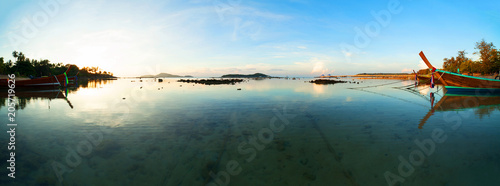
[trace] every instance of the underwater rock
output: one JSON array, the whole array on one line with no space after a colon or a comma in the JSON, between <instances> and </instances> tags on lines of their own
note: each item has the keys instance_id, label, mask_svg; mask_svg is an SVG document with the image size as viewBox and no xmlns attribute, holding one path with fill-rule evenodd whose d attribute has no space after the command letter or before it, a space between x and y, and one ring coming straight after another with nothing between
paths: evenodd
<instances>
[{"instance_id":1,"label":"underwater rock","mask_svg":"<svg viewBox=\"0 0 500 186\"><path fill-rule=\"evenodd\" d=\"M38 177L36 180L36 181L35 185L40 186L44 186L55 185L57 184L56 180L50 177L44 176L42 177Z\"/></svg>"},{"instance_id":2,"label":"underwater rock","mask_svg":"<svg viewBox=\"0 0 500 186\"><path fill-rule=\"evenodd\" d=\"M135 163L137 164L134 164L130 166L125 170L128 172L135 172L141 170L145 169L144 168L144 166L145 165L141 164Z\"/></svg>"},{"instance_id":3,"label":"underwater rock","mask_svg":"<svg viewBox=\"0 0 500 186\"><path fill-rule=\"evenodd\" d=\"M211 181L213 179L210 176L210 171L214 172L218 172L219 171L215 170L217 167L217 163L214 161L208 161L203 167L201 171L201 174L203 178L207 183Z\"/></svg>"},{"instance_id":4,"label":"underwater rock","mask_svg":"<svg viewBox=\"0 0 500 186\"><path fill-rule=\"evenodd\" d=\"M306 166L304 165L307 165L309 160L306 158L302 159L299 161L302 165Z\"/></svg>"},{"instance_id":5,"label":"underwater rock","mask_svg":"<svg viewBox=\"0 0 500 186\"><path fill-rule=\"evenodd\" d=\"M312 173L305 172L304 174L303 172L303 177L311 181L312 181L316 180L316 175L310 174Z\"/></svg>"},{"instance_id":6,"label":"underwater rock","mask_svg":"<svg viewBox=\"0 0 500 186\"><path fill-rule=\"evenodd\" d=\"M226 84L230 84L235 85L233 84L237 83L243 82L243 79L199 79L201 80L193 79L181 79L177 81L179 82L190 83L194 83L208 85L213 85Z\"/></svg>"},{"instance_id":7,"label":"underwater rock","mask_svg":"<svg viewBox=\"0 0 500 186\"><path fill-rule=\"evenodd\" d=\"M104 158L108 158L118 153L122 148L122 146L118 143L114 141L110 140L106 140L96 147L96 152L95 150L96 155L100 156Z\"/></svg>"},{"instance_id":8,"label":"underwater rock","mask_svg":"<svg viewBox=\"0 0 500 186\"><path fill-rule=\"evenodd\" d=\"M146 157L140 154L133 154L135 155L131 155L130 158L137 161L142 161L146 159Z\"/></svg>"},{"instance_id":9,"label":"underwater rock","mask_svg":"<svg viewBox=\"0 0 500 186\"><path fill-rule=\"evenodd\" d=\"M147 154L151 154L155 152L160 150L161 149L157 146L149 146L147 150L146 149Z\"/></svg>"},{"instance_id":10,"label":"underwater rock","mask_svg":"<svg viewBox=\"0 0 500 186\"><path fill-rule=\"evenodd\" d=\"M276 149L279 151L284 151L286 146L286 145L285 141L278 139L276 141L275 139Z\"/></svg>"},{"instance_id":11,"label":"underwater rock","mask_svg":"<svg viewBox=\"0 0 500 186\"><path fill-rule=\"evenodd\" d=\"M242 133L243 136L251 136L252 134L252 132L248 130L243 130Z\"/></svg>"}]
</instances>

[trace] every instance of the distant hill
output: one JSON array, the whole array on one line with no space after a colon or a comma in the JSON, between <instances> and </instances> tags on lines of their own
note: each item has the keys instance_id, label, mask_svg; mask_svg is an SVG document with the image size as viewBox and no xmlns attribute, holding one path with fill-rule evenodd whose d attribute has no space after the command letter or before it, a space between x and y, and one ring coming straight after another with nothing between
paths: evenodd
<instances>
[{"instance_id":1,"label":"distant hill","mask_svg":"<svg viewBox=\"0 0 500 186\"><path fill-rule=\"evenodd\" d=\"M144 78L153 78L168 77L194 77L189 75L183 76L177 75L166 73L159 73L161 74L153 75L144 75L139 77Z\"/></svg>"},{"instance_id":2,"label":"distant hill","mask_svg":"<svg viewBox=\"0 0 500 186\"><path fill-rule=\"evenodd\" d=\"M231 74L223 75L222 78L250 78L267 77L272 77L262 73L256 73L254 74L246 74L248 75L242 74Z\"/></svg>"}]
</instances>

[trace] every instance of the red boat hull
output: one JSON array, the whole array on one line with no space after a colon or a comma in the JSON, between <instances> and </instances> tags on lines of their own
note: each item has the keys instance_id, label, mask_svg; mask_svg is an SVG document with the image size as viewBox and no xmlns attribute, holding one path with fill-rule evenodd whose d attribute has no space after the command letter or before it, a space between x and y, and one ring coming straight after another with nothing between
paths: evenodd
<instances>
[{"instance_id":1,"label":"red boat hull","mask_svg":"<svg viewBox=\"0 0 500 186\"><path fill-rule=\"evenodd\" d=\"M66 73L67 74L72 66L74 66L75 65L70 65L64 74L60 74L55 76L43 77L34 79L24 80L15 80L14 85L15 83L15 87L38 87L57 86L66 86L67 84L67 80L66 82L67 77ZM3 87L8 87L9 79L0 79L0 88ZM75 78L76 80L76 75Z\"/></svg>"},{"instance_id":2,"label":"red boat hull","mask_svg":"<svg viewBox=\"0 0 500 186\"><path fill-rule=\"evenodd\" d=\"M35 79L25 80L16 80L14 84L15 84L16 87L32 87L51 86L56 86L65 85L66 83L66 78L64 74L61 74L56 76L44 77ZM7 87L8 85L8 79L0 79L0 87Z\"/></svg>"}]
</instances>

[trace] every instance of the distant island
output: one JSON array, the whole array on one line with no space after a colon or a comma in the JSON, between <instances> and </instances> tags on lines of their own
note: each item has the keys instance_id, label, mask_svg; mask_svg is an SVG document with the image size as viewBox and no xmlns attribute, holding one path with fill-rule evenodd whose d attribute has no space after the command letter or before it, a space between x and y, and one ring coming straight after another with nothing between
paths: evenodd
<instances>
[{"instance_id":1,"label":"distant island","mask_svg":"<svg viewBox=\"0 0 500 186\"><path fill-rule=\"evenodd\" d=\"M139 77L144 78L153 78L168 77L194 77L190 75L183 76L177 75L166 73L159 73L161 74L153 75L144 75Z\"/></svg>"},{"instance_id":2,"label":"distant island","mask_svg":"<svg viewBox=\"0 0 500 186\"><path fill-rule=\"evenodd\" d=\"M263 78L272 77L262 73L256 73L254 74L246 74L248 75L242 74L227 74L220 77L224 78Z\"/></svg>"}]
</instances>

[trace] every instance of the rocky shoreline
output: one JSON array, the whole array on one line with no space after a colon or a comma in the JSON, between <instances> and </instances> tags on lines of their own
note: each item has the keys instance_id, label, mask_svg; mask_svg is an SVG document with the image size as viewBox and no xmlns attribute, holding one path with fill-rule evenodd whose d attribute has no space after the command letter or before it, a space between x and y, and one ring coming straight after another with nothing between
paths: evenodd
<instances>
[{"instance_id":1,"label":"rocky shoreline","mask_svg":"<svg viewBox=\"0 0 500 186\"><path fill-rule=\"evenodd\" d=\"M330 84L343 83L347 83L347 81L338 80L326 79L317 79L309 81L310 83L321 84Z\"/></svg>"},{"instance_id":2,"label":"rocky shoreline","mask_svg":"<svg viewBox=\"0 0 500 186\"><path fill-rule=\"evenodd\" d=\"M243 82L243 79L181 79L177 81L179 82L190 83L202 84L207 85L214 85L227 84L231 84L233 85L237 83Z\"/></svg>"}]
</instances>

